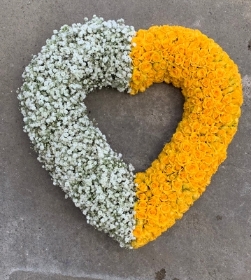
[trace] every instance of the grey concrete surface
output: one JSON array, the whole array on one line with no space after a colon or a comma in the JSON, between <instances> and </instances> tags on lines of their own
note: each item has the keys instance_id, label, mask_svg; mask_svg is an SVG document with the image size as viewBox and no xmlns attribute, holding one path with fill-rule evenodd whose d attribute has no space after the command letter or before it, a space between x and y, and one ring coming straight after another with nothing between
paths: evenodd
<instances>
[{"instance_id":1,"label":"grey concrete surface","mask_svg":"<svg viewBox=\"0 0 251 280\"><path fill-rule=\"evenodd\" d=\"M96 278L82 278L84 277L79 278L68 276L67 276L60 274L52 274L44 272L40 273L27 271L17 271L15 272L14 272L10 275L9 280L21 280L19 279L26 280L67 280L74 280L78 279L85 280L99 280Z\"/></svg>"},{"instance_id":2,"label":"grey concrete surface","mask_svg":"<svg viewBox=\"0 0 251 280\"><path fill-rule=\"evenodd\" d=\"M0 95L1 99L0 108L1 137L0 158L0 280L70 280L77 279L168 280L251 280L251 85L251 0L239 0L181 0L177 1L165 0L54 0L0 0L0 52L1 66ZM22 118L18 108L16 89L22 85L21 75L25 66L29 63L32 54L37 54L54 29L58 29L64 24L82 22L85 16L90 17L94 14L109 19L125 18L127 24L133 25L136 29L165 24L185 26L198 29L214 39L223 47L239 66L243 78L244 96L243 114L240 121L239 130L228 150L228 158L221 166L204 195L177 224L155 241L140 249L132 251L121 249L116 242L87 225L85 218L70 200L65 200L63 192L52 184L49 176L36 159L37 155L30 149L30 143L27 136L22 130ZM183 100L180 91L164 84L153 86L143 94L133 97L107 89L91 94L87 100L90 116L96 119L102 131L107 134L113 148L123 153L126 161L133 163L139 171L145 169L158 154L165 142L169 141L181 117Z\"/></svg>"}]
</instances>

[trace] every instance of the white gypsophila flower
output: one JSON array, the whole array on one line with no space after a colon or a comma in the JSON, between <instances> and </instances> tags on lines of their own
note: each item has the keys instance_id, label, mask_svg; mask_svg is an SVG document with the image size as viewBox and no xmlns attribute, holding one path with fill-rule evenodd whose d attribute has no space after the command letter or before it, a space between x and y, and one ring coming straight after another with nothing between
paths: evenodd
<instances>
[{"instance_id":1,"label":"white gypsophila flower","mask_svg":"<svg viewBox=\"0 0 251 280\"><path fill-rule=\"evenodd\" d=\"M123 20L113 21L106 21L95 16L90 21L86 20L85 24L74 24L70 26L65 25L51 37L38 55L33 57L22 76L24 81L18 95L25 124L24 128L39 155L38 159L51 174L54 185L59 185L86 216L88 223L105 232L118 241L122 247L130 247L130 243L135 239L132 232L135 226L134 214L135 192L133 166L125 164L120 154L115 153L108 144L105 137L97 127L88 119L86 108L83 102L87 94L95 89L110 86L121 91L129 90L129 82L132 75L132 68L130 56L131 40L135 34L134 28L125 25Z\"/></svg>"}]
</instances>

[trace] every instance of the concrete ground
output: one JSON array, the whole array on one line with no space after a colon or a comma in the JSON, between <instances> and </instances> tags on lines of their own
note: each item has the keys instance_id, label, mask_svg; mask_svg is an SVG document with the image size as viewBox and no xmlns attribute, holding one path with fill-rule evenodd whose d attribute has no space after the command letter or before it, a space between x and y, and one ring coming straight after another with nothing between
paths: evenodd
<instances>
[{"instance_id":1,"label":"concrete ground","mask_svg":"<svg viewBox=\"0 0 251 280\"><path fill-rule=\"evenodd\" d=\"M1 125L0 172L0 280L94 280L101 279L118 280L250 280L251 276L251 80L251 0L178 0L67 0L1 0L0 11L0 57L1 61L0 120ZM38 53L54 30L65 24L70 24L83 21L86 16L90 18L94 14L109 19L123 18L136 29L165 24L186 26L199 29L220 44L238 65L243 78L244 96L243 112L238 131L228 150L228 158L220 167L211 184L205 193L175 226L155 241L138 250L129 250L121 249L116 242L87 224L85 218L70 200L64 200L64 194L59 187L53 186L50 177L37 160L37 156L31 149L28 137L22 130L23 123L16 96L16 89L22 85L21 74L33 55ZM133 97L108 89L91 94L88 98L87 103L91 117L96 119L102 131L106 133L113 148L123 153L125 160L134 164L137 170L144 170L159 153L165 142L169 141L181 117L183 100L180 91L164 84L153 86L143 94Z\"/></svg>"}]
</instances>

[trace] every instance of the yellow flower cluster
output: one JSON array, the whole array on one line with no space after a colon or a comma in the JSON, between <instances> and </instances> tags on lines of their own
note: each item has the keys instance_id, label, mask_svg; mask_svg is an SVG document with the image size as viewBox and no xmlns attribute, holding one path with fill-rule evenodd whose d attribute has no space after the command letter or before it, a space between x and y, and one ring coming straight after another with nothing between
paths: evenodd
<instances>
[{"instance_id":1,"label":"yellow flower cluster","mask_svg":"<svg viewBox=\"0 0 251 280\"><path fill-rule=\"evenodd\" d=\"M210 182L212 176L226 157L226 150L236 131L238 122L241 112L240 107L242 103L242 93L241 78L238 72L238 68L220 46L199 31L177 26L154 26L147 30L139 30L133 40L131 55L133 66L133 74L130 86L132 95L143 91L154 83L166 82L181 88L185 98L183 118L170 142L166 144L158 157L145 172L137 173L135 178L137 201L135 205L135 211L136 227L133 233L136 238L132 245L136 249L154 239L173 225L177 219L180 219L193 203L204 192L206 187Z\"/></svg>"}]
</instances>

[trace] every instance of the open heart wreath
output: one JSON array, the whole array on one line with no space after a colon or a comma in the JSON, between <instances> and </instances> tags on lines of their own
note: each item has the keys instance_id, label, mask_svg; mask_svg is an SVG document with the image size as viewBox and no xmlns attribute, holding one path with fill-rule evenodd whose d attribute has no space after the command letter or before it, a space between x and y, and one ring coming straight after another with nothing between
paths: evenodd
<instances>
[{"instance_id":1,"label":"open heart wreath","mask_svg":"<svg viewBox=\"0 0 251 280\"><path fill-rule=\"evenodd\" d=\"M105 21L101 18L95 16L89 22L86 18L84 24L65 25L51 37L38 55L34 56L23 74L24 82L18 94L25 125L24 128L39 155L38 159L50 173L54 184L60 186L66 194L86 216L88 222L96 228L105 232L118 241L122 247L137 248L155 239L174 224L202 194L219 165L225 160L227 148L237 129L238 121L241 113L242 93L241 79L237 67L220 46L199 31L179 26L153 26L147 30L134 31L133 27L125 25L123 20L113 21ZM103 87L110 86L121 91L127 90L132 95L145 91L152 83L171 83L182 90L185 100L183 117L170 142L166 144L158 157L146 171L134 174L132 165L127 165L119 154L112 150L101 131L88 119L84 99L89 92Z\"/></svg>"}]
</instances>

